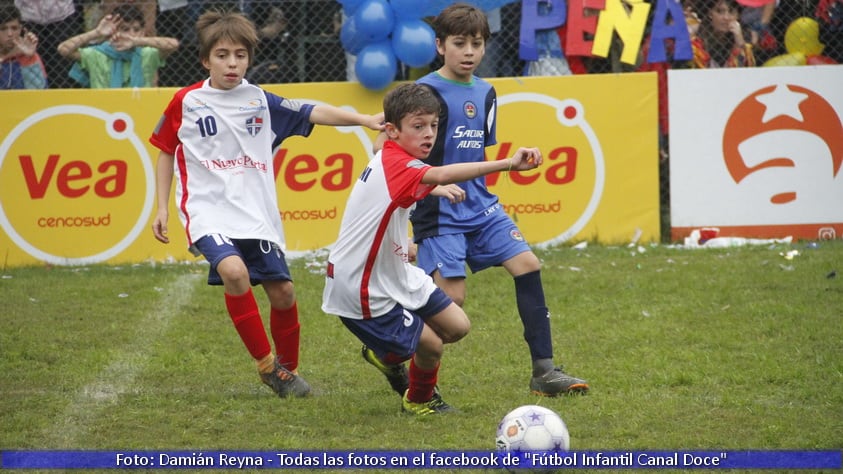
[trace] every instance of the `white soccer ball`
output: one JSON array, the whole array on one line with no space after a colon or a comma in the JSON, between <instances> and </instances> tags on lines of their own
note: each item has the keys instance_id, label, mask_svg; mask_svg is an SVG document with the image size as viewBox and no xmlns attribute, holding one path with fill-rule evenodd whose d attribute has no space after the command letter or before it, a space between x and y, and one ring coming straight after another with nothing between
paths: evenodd
<instances>
[{"instance_id":1,"label":"white soccer ball","mask_svg":"<svg viewBox=\"0 0 843 474\"><path fill-rule=\"evenodd\" d=\"M496 443L498 451L568 451L570 444L569 434L566 424L556 412L547 408L535 405L525 405L512 410L503 417L497 428Z\"/></svg>"}]
</instances>

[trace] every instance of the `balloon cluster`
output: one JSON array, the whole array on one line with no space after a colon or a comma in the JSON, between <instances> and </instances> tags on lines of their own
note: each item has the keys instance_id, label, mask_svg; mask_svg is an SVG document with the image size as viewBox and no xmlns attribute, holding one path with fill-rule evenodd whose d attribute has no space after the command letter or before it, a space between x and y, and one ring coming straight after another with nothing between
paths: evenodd
<instances>
[{"instance_id":1,"label":"balloon cluster","mask_svg":"<svg viewBox=\"0 0 843 474\"><path fill-rule=\"evenodd\" d=\"M801 17L793 21L788 27L785 33L784 42L787 53L771 58L764 63L764 67L773 66L791 66L806 65L837 64L834 60L821 54L825 46L819 40L819 26L816 20L806 17Z\"/></svg>"},{"instance_id":2,"label":"balloon cluster","mask_svg":"<svg viewBox=\"0 0 843 474\"><path fill-rule=\"evenodd\" d=\"M425 7L425 0L339 0L346 17L340 32L340 40L343 47L350 54L356 56L354 70L359 82L367 88L373 90L382 90L395 79L399 62L411 67L420 67L428 64L436 57L435 35L431 27L422 18Z\"/></svg>"}]
</instances>

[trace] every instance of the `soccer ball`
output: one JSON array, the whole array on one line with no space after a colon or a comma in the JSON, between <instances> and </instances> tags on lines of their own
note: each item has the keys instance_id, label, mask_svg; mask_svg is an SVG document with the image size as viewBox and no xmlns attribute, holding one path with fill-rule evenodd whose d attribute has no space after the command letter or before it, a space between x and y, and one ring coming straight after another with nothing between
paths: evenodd
<instances>
[{"instance_id":1,"label":"soccer ball","mask_svg":"<svg viewBox=\"0 0 843 474\"><path fill-rule=\"evenodd\" d=\"M556 412L547 408L535 405L525 405L512 410L503 417L497 428L496 443L498 451L567 451L570 445L569 434L566 424Z\"/></svg>"}]
</instances>

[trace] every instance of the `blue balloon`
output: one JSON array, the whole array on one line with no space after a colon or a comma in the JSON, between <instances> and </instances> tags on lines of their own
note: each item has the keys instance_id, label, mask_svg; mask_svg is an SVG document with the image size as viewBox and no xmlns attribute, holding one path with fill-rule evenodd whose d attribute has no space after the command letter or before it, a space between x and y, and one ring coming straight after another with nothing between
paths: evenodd
<instances>
[{"instance_id":1,"label":"blue balloon","mask_svg":"<svg viewBox=\"0 0 843 474\"><path fill-rule=\"evenodd\" d=\"M417 19L402 21L397 24L392 34L392 46L395 54L401 62L411 67L421 67L427 65L435 58L437 53L435 39L435 34L433 30L426 22Z\"/></svg>"},{"instance_id":2,"label":"blue balloon","mask_svg":"<svg viewBox=\"0 0 843 474\"><path fill-rule=\"evenodd\" d=\"M418 19L422 18L424 9L426 5L424 0L390 0L390 4L394 12L396 18L398 22L405 20Z\"/></svg>"},{"instance_id":3,"label":"blue balloon","mask_svg":"<svg viewBox=\"0 0 843 474\"><path fill-rule=\"evenodd\" d=\"M358 54L362 48L368 44L368 40L358 30L354 17L349 17L343 24L340 31L340 41L344 49L351 54L354 55Z\"/></svg>"},{"instance_id":4,"label":"blue balloon","mask_svg":"<svg viewBox=\"0 0 843 474\"><path fill-rule=\"evenodd\" d=\"M343 6L343 10L346 16L351 16L363 2L365 0L339 0L339 3Z\"/></svg>"},{"instance_id":5,"label":"blue balloon","mask_svg":"<svg viewBox=\"0 0 843 474\"><path fill-rule=\"evenodd\" d=\"M378 42L387 38L393 30L395 22L394 14L389 4L384 0L366 0L355 12L353 16L357 30L368 43L373 43Z\"/></svg>"},{"instance_id":6,"label":"blue balloon","mask_svg":"<svg viewBox=\"0 0 843 474\"><path fill-rule=\"evenodd\" d=\"M397 61L389 41L382 41L365 46L356 57L355 67L355 71L358 81L367 88L371 90L381 90L390 84L395 78L397 71Z\"/></svg>"}]
</instances>

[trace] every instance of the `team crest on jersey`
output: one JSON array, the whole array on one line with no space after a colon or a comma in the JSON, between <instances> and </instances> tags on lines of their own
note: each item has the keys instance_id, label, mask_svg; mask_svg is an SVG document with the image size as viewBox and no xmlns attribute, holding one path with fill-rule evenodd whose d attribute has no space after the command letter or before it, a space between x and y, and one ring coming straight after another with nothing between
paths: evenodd
<instances>
[{"instance_id":1,"label":"team crest on jersey","mask_svg":"<svg viewBox=\"0 0 843 474\"><path fill-rule=\"evenodd\" d=\"M510 236L513 240L520 241L524 241L523 235L522 235L518 229L513 229L511 230L510 231Z\"/></svg>"},{"instance_id":2,"label":"team crest on jersey","mask_svg":"<svg viewBox=\"0 0 843 474\"><path fill-rule=\"evenodd\" d=\"M464 104L463 110L464 109L465 116L471 119L475 117L477 113L477 109L474 103L470 101L469 101Z\"/></svg>"},{"instance_id":3,"label":"team crest on jersey","mask_svg":"<svg viewBox=\"0 0 843 474\"><path fill-rule=\"evenodd\" d=\"M246 120L246 128L249 134L254 137L261 131L263 123L263 119L257 116L253 116Z\"/></svg>"}]
</instances>

